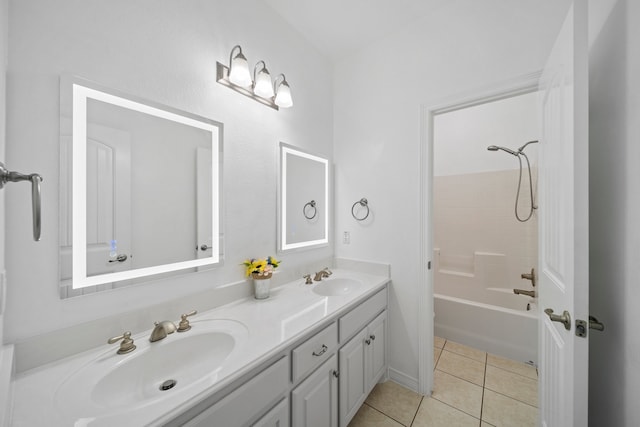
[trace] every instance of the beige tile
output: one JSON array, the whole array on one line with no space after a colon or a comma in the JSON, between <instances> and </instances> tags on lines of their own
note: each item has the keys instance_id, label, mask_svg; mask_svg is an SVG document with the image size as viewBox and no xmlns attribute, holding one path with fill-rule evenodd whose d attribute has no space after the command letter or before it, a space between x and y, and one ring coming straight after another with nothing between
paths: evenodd
<instances>
[{"instance_id":1,"label":"beige tile","mask_svg":"<svg viewBox=\"0 0 640 427\"><path fill-rule=\"evenodd\" d=\"M415 415L422 398L420 394L414 392L392 381L385 381L387 382L377 384L367 398L365 403L406 426L409 426Z\"/></svg>"},{"instance_id":2,"label":"beige tile","mask_svg":"<svg viewBox=\"0 0 640 427\"><path fill-rule=\"evenodd\" d=\"M434 336L434 347L440 348L441 349L444 347L446 339L436 336Z\"/></svg>"},{"instance_id":3,"label":"beige tile","mask_svg":"<svg viewBox=\"0 0 640 427\"><path fill-rule=\"evenodd\" d=\"M537 407L537 380L529 378L488 365L486 370L485 387L488 389L513 398L533 406Z\"/></svg>"},{"instance_id":4,"label":"beige tile","mask_svg":"<svg viewBox=\"0 0 640 427\"><path fill-rule=\"evenodd\" d=\"M493 354L488 354L487 359L487 364L512 372L521 375L534 379L538 379L537 371L535 367L527 364L509 359L504 358Z\"/></svg>"},{"instance_id":5,"label":"beige tile","mask_svg":"<svg viewBox=\"0 0 640 427\"><path fill-rule=\"evenodd\" d=\"M441 371L435 369L434 374L434 388L432 397L441 401L479 419L480 415L482 400L482 387L476 385Z\"/></svg>"},{"instance_id":6,"label":"beige tile","mask_svg":"<svg viewBox=\"0 0 640 427\"><path fill-rule=\"evenodd\" d=\"M367 405L368 404L363 404L349 424L348 427L402 427L402 425Z\"/></svg>"},{"instance_id":7,"label":"beige tile","mask_svg":"<svg viewBox=\"0 0 640 427\"><path fill-rule=\"evenodd\" d=\"M495 426L484 421L481 421L480 426L481 427L495 427Z\"/></svg>"},{"instance_id":8,"label":"beige tile","mask_svg":"<svg viewBox=\"0 0 640 427\"><path fill-rule=\"evenodd\" d=\"M485 363L486 361L486 353L480 350L461 344L457 343L447 340L444 347L444 350L450 351L475 360Z\"/></svg>"},{"instance_id":9,"label":"beige tile","mask_svg":"<svg viewBox=\"0 0 640 427\"><path fill-rule=\"evenodd\" d=\"M479 420L469 415L439 401L433 398L424 397L414 421L411 427L448 427L452 426L461 427L478 427Z\"/></svg>"},{"instance_id":10,"label":"beige tile","mask_svg":"<svg viewBox=\"0 0 640 427\"><path fill-rule=\"evenodd\" d=\"M485 364L483 363L458 354L443 350L438 361L436 368L441 371L448 373L457 377L481 386L484 386Z\"/></svg>"},{"instance_id":11,"label":"beige tile","mask_svg":"<svg viewBox=\"0 0 640 427\"><path fill-rule=\"evenodd\" d=\"M440 357L443 350L440 348L434 347L434 370L437 365L439 358Z\"/></svg>"},{"instance_id":12,"label":"beige tile","mask_svg":"<svg viewBox=\"0 0 640 427\"><path fill-rule=\"evenodd\" d=\"M536 426L537 422L537 408L494 392L490 390L485 389L482 414L482 420L498 427L504 426L508 427L517 426L519 427Z\"/></svg>"}]
</instances>

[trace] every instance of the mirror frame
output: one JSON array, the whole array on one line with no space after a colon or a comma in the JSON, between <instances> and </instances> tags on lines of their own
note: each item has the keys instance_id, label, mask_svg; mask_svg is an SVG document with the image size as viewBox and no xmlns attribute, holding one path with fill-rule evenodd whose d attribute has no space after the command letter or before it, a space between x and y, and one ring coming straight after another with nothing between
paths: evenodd
<instances>
[{"instance_id":1,"label":"mirror frame","mask_svg":"<svg viewBox=\"0 0 640 427\"><path fill-rule=\"evenodd\" d=\"M76 289L150 276L186 269L221 263L222 242L221 229L222 219L221 210L222 144L223 124L209 119L149 101L139 99L76 77L63 77L61 87L72 87L72 206L71 210L72 224L72 268L71 289ZM87 276L87 263L86 250L77 250L87 246L86 229L87 223L86 208L86 175L87 99L93 99L169 120L212 132L212 165L217 166L217 173L212 173L212 242L215 246L210 257L203 258L92 276Z\"/></svg>"},{"instance_id":2,"label":"mirror frame","mask_svg":"<svg viewBox=\"0 0 640 427\"><path fill-rule=\"evenodd\" d=\"M298 250L321 247L329 245L330 219L330 163L328 159L280 141L279 148L278 201L278 229L277 234L278 248L278 252L283 253ZM289 153L295 155L311 160L319 162L324 165L325 176L324 177L325 190L324 211L324 225L325 229L324 236L320 239L294 243L287 243L286 212L286 205L287 201L286 186L287 173L286 169L287 163L286 157Z\"/></svg>"}]
</instances>

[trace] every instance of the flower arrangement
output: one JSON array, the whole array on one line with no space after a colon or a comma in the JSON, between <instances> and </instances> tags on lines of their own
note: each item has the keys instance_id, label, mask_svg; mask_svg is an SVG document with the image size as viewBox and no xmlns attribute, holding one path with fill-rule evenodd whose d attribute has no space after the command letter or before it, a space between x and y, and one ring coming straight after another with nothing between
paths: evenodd
<instances>
[{"instance_id":1,"label":"flower arrangement","mask_svg":"<svg viewBox=\"0 0 640 427\"><path fill-rule=\"evenodd\" d=\"M246 277L251 276L257 279L265 279L270 278L274 270L279 266L280 262L273 257L269 256L265 259L249 259L244 261L243 264L246 268Z\"/></svg>"}]
</instances>

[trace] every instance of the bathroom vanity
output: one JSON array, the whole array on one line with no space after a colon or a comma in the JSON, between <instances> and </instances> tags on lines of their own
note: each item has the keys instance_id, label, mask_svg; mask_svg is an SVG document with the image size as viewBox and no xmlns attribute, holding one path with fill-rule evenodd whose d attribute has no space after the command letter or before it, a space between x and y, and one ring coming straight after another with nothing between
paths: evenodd
<instances>
[{"instance_id":1,"label":"bathroom vanity","mask_svg":"<svg viewBox=\"0 0 640 427\"><path fill-rule=\"evenodd\" d=\"M302 279L274 288L268 300L245 299L190 317L191 331L174 333L157 342L149 342L150 331L133 335L137 348L128 354L116 354L118 345L105 346L21 373L14 380L13 426L47 425L52 426L144 426L346 426L376 383L386 378L387 364L386 349L388 277L338 270L329 278L307 286Z\"/></svg>"}]
</instances>

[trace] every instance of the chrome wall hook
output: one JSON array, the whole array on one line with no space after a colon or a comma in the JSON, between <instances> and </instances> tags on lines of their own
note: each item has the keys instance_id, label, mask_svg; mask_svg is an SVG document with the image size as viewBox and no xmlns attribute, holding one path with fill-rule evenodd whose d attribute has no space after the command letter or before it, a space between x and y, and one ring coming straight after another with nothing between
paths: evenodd
<instances>
[{"instance_id":1,"label":"chrome wall hook","mask_svg":"<svg viewBox=\"0 0 640 427\"><path fill-rule=\"evenodd\" d=\"M32 187L32 208L33 230L33 235L34 241L39 241L41 233L41 191L40 184L44 179L38 174L23 174L16 172L7 170L4 164L0 161L0 189L2 189L7 182L31 181Z\"/></svg>"}]
</instances>

